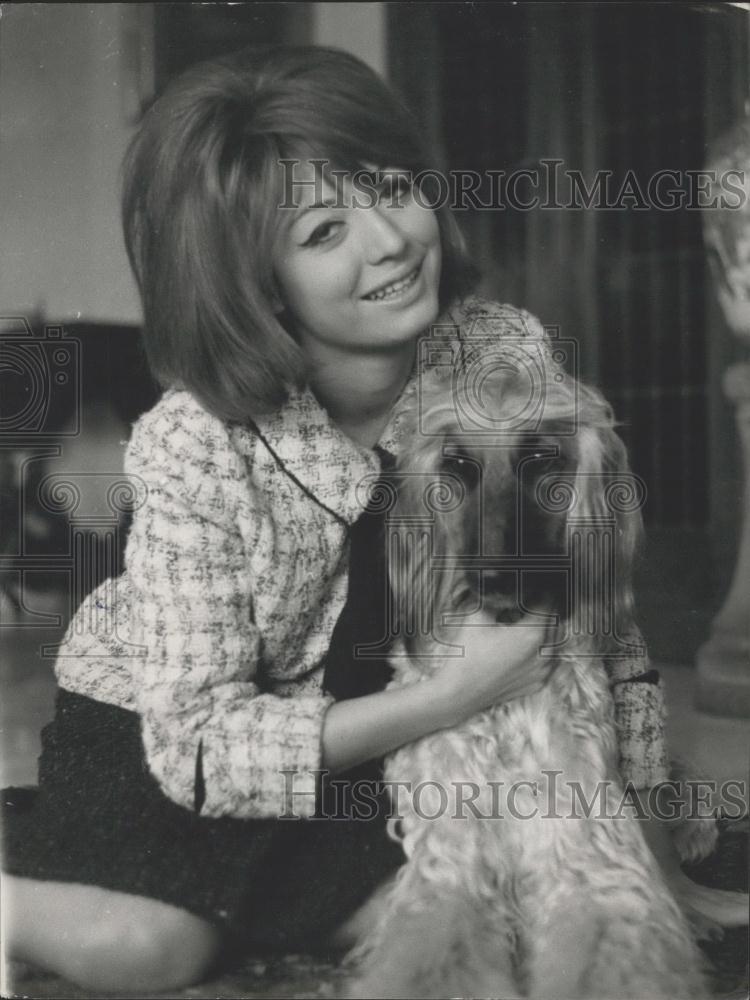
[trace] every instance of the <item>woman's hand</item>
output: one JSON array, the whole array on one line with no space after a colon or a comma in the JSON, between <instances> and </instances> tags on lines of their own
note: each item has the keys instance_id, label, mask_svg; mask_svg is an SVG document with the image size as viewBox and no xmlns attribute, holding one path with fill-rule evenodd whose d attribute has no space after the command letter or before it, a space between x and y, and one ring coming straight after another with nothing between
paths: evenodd
<instances>
[{"instance_id":1,"label":"woman's hand","mask_svg":"<svg viewBox=\"0 0 750 1000\"><path fill-rule=\"evenodd\" d=\"M495 703L537 692L550 674L552 660L538 656L539 647L545 642L546 628L525 619L514 625L499 625L489 615L472 617L472 625L442 630L435 637L464 647L463 656L446 658L437 671L422 682L390 687L385 691L333 703L325 715L322 737L323 766L335 773L377 757L429 733L455 725ZM474 627L474 622L481 622L486 627Z\"/></svg>"},{"instance_id":2,"label":"woman's hand","mask_svg":"<svg viewBox=\"0 0 750 1000\"><path fill-rule=\"evenodd\" d=\"M447 707L452 722L458 722L497 703L539 692L552 670L552 658L539 656L539 651L546 639L546 627L527 617L512 625L497 623L487 614L472 616L472 623L442 632L439 638L464 648L463 655L447 658L431 679L439 698Z\"/></svg>"}]
</instances>

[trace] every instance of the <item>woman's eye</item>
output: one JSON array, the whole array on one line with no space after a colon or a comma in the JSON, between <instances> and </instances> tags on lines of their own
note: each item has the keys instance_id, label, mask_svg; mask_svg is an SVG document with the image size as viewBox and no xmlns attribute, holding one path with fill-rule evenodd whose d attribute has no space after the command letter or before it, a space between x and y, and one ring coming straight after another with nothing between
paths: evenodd
<instances>
[{"instance_id":1,"label":"woman's eye","mask_svg":"<svg viewBox=\"0 0 750 1000\"><path fill-rule=\"evenodd\" d=\"M386 175L380 187L380 194L381 202L385 202L393 207L402 207L406 199L411 192L412 188L410 177L404 173L393 173L395 174Z\"/></svg>"},{"instance_id":2,"label":"woman's eye","mask_svg":"<svg viewBox=\"0 0 750 1000\"><path fill-rule=\"evenodd\" d=\"M343 223L338 221L329 221L316 226L302 246L315 246L329 241L335 237Z\"/></svg>"}]
</instances>

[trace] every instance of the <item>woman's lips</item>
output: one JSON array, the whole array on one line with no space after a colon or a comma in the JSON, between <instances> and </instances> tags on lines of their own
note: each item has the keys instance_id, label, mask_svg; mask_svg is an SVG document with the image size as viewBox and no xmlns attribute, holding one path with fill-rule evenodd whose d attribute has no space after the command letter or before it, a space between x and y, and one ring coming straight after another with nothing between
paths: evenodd
<instances>
[{"instance_id":1,"label":"woman's lips","mask_svg":"<svg viewBox=\"0 0 750 1000\"><path fill-rule=\"evenodd\" d=\"M363 299L367 301L380 301L389 300L397 298L410 288L417 280L421 271L422 261L417 266L402 276L381 285L376 289L364 296Z\"/></svg>"}]
</instances>

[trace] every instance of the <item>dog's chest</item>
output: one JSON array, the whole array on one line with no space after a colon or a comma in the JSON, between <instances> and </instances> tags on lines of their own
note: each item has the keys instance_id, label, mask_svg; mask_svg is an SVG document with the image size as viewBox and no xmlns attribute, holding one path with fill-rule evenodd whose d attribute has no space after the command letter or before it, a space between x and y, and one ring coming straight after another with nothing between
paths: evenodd
<instances>
[{"instance_id":1,"label":"dog's chest","mask_svg":"<svg viewBox=\"0 0 750 1000\"><path fill-rule=\"evenodd\" d=\"M479 798L487 803L497 798L499 782L505 787L513 783L548 782L550 774L558 774L562 780L579 781L603 780L611 776L615 761L616 745L611 698L604 670L599 661L582 664L561 664L551 682L540 693L502 704L475 716L458 726L431 734L394 752L386 759L386 778L393 781L407 781L413 785L432 782L451 788L462 782L479 787Z\"/></svg>"}]
</instances>

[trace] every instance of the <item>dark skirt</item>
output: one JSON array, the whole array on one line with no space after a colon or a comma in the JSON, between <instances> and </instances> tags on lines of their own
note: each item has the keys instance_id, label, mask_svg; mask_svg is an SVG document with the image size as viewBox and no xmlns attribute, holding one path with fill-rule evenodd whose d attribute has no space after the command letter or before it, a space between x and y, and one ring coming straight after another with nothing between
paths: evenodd
<instances>
[{"instance_id":1,"label":"dark skirt","mask_svg":"<svg viewBox=\"0 0 750 1000\"><path fill-rule=\"evenodd\" d=\"M249 948L297 950L318 947L404 859L400 847L386 837L384 809L373 819L251 820L201 817L166 798L146 766L138 714L60 690L55 720L43 729L38 788L4 789L2 827L3 871L17 876L88 884L157 899L189 911L222 927L230 940Z\"/></svg>"}]
</instances>

